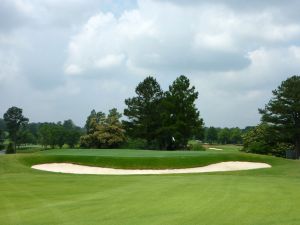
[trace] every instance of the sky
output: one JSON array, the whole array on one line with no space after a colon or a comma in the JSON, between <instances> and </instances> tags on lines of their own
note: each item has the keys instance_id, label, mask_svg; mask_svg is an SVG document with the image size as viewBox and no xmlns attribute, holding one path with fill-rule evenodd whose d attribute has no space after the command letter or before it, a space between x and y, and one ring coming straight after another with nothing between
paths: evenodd
<instances>
[{"instance_id":1,"label":"sky","mask_svg":"<svg viewBox=\"0 0 300 225\"><path fill-rule=\"evenodd\" d=\"M199 93L196 103L206 126L229 127L242 127L259 124L260 118L257 108L263 108L272 96L272 90L276 89L282 81L293 75L299 75L300 67L300 1L290 0L288 5L285 1L277 0L266 1L262 0L242 1L236 0L216 1L146 0L128 1L122 0L0 0L0 117L11 106L22 107L24 115L32 122L61 121L71 118L77 125L84 125L86 118L92 109L105 112L114 107L122 112L125 106L124 99L135 96L134 89L146 76L153 75L165 90L180 75L186 75Z\"/></svg>"}]
</instances>

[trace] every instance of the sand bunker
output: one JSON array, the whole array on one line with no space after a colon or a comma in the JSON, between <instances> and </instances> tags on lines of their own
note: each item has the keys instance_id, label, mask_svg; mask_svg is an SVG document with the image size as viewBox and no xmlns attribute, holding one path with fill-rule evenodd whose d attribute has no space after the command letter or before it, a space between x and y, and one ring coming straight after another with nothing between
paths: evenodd
<instances>
[{"instance_id":1,"label":"sand bunker","mask_svg":"<svg viewBox=\"0 0 300 225\"><path fill-rule=\"evenodd\" d=\"M223 162L201 167L180 169L164 169L160 170L156 169L120 169L106 168L87 166L79 165L68 163L57 163L41 164L32 166L33 169L41 170L46 171L63 173L80 174L90 174L113 175L129 175L152 174L175 174L198 173L211 172L228 171L249 170L253 169L266 168L270 168L271 166L265 163L244 162L234 161L227 162Z\"/></svg>"},{"instance_id":2,"label":"sand bunker","mask_svg":"<svg viewBox=\"0 0 300 225\"><path fill-rule=\"evenodd\" d=\"M224 149L210 147L209 149L211 150L215 150L220 151Z\"/></svg>"}]
</instances>

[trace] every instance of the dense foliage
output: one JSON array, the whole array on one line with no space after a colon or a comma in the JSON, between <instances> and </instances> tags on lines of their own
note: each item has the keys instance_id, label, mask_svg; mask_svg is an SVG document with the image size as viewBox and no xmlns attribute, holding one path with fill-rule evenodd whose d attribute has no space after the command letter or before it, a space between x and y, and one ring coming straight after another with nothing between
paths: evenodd
<instances>
[{"instance_id":1,"label":"dense foliage","mask_svg":"<svg viewBox=\"0 0 300 225\"><path fill-rule=\"evenodd\" d=\"M188 78L184 76L179 76L169 87L169 91L163 92L158 83L153 77L148 77L135 88L136 96L125 100L126 107L123 114L129 119L123 122L127 132L130 137L135 138L145 139L147 143L147 148L172 149L182 149L186 148L189 138L203 136L203 121L200 117L199 112L195 106L195 101L198 96L194 86L190 87L190 82Z\"/></svg>"},{"instance_id":2,"label":"dense foliage","mask_svg":"<svg viewBox=\"0 0 300 225\"><path fill-rule=\"evenodd\" d=\"M3 150L5 147L4 143L5 139L5 129L3 129L0 125L0 150Z\"/></svg>"},{"instance_id":3,"label":"dense foliage","mask_svg":"<svg viewBox=\"0 0 300 225\"><path fill-rule=\"evenodd\" d=\"M123 121L127 133L130 137L137 138L145 139L148 147L153 146L156 148L159 134L158 135L158 130L162 125L159 111L162 110L160 106L163 96L163 92L160 86L156 80L152 77L148 77L143 81L139 83L135 90L137 96L130 98L126 99L125 103L127 107L124 111L124 115L128 117L128 121Z\"/></svg>"},{"instance_id":4,"label":"dense foliage","mask_svg":"<svg viewBox=\"0 0 300 225\"><path fill-rule=\"evenodd\" d=\"M233 128L226 128L228 127L222 128L210 127L206 127L204 133L204 142L211 144L242 144L243 140L242 139L242 135L245 131L247 129L241 129L237 127Z\"/></svg>"},{"instance_id":5,"label":"dense foliage","mask_svg":"<svg viewBox=\"0 0 300 225\"><path fill-rule=\"evenodd\" d=\"M266 123L262 123L257 126L251 129L246 133L243 136L243 142L244 146L243 151L255 153L260 154L269 154L282 157L285 156L287 150L291 149L292 145L287 143L283 143L278 141L278 137L280 134L279 132L273 129Z\"/></svg>"},{"instance_id":6,"label":"dense foliage","mask_svg":"<svg viewBox=\"0 0 300 225\"><path fill-rule=\"evenodd\" d=\"M114 108L109 111L109 113L106 117L104 113L100 112L96 113L94 109L89 116L86 123L87 134L80 137L80 143L81 147L90 148L114 148L118 147L125 142L125 131L120 121L121 114L116 111L118 110Z\"/></svg>"},{"instance_id":7,"label":"dense foliage","mask_svg":"<svg viewBox=\"0 0 300 225\"><path fill-rule=\"evenodd\" d=\"M39 126L38 131L38 143L39 143L45 147L45 148L49 146L53 148L57 146L60 148L65 144L72 148L77 144L78 144L80 136L82 132L80 127L78 127L74 124L72 120L67 120L62 124L61 122L55 123L43 123Z\"/></svg>"},{"instance_id":8,"label":"dense foliage","mask_svg":"<svg viewBox=\"0 0 300 225\"><path fill-rule=\"evenodd\" d=\"M293 76L282 82L280 86L272 92L273 96L264 109L259 109L260 114L262 115L261 119L262 123L250 130L243 136L244 144L244 151L265 154L270 154L278 156L286 156L290 158L299 158L300 152L300 76Z\"/></svg>"},{"instance_id":9,"label":"dense foliage","mask_svg":"<svg viewBox=\"0 0 300 225\"><path fill-rule=\"evenodd\" d=\"M275 90L273 92L273 98L266 104L264 109L259 109L260 114L262 114L262 121L268 123L271 128L281 133L280 134L277 141L283 143L294 144L296 153L296 158L299 158L300 154L300 76L293 76L282 82L280 86Z\"/></svg>"},{"instance_id":10,"label":"dense foliage","mask_svg":"<svg viewBox=\"0 0 300 225\"><path fill-rule=\"evenodd\" d=\"M14 144L13 149L14 154L16 152L16 148L18 136L20 129L25 126L28 121L29 121L28 118L24 117L22 113L22 109L12 106L14 107L9 108L5 114L3 116L7 130L9 133L10 137Z\"/></svg>"}]
</instances>

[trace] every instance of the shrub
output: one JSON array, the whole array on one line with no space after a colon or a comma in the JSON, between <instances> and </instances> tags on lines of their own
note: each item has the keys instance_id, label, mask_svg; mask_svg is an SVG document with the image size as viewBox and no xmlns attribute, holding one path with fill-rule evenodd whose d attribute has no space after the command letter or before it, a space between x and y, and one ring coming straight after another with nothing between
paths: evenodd
<instances>
[{"instance_id":1,"label":"shrub","mask_svg":"<svg viewBox=\"0 0 300 225\"><path fill-rule=\"evenodd\" d=\"M290 144L282 143L278 143L271 145L269 145L263 142L254 142L243 148L242 151L254 153L258 154L275 155L273 156L285 157L287 151L295 148Z\"/></svg>"},{"instance_id":2,"label":"shrub","mask_svg":"<svg viewBox=\"0 0 300 225\"><path fill-rule=\"evenodd\" d=\"M192 143L188 145L188 150L195 151L205 151L206 150L201 143Z\"/></svg>"},{"instance_id":3,"label":"shrub","mask_svg":"<svg viewBox=\"0 0 300 225\"><path fill-rule=\"evenodd\" d=\"M128 138L126 142L122 146L123 149L145 149L147 148L147 144L146 140L138 138L132 139L134 138Z\"/></svg>"}]
</instances>

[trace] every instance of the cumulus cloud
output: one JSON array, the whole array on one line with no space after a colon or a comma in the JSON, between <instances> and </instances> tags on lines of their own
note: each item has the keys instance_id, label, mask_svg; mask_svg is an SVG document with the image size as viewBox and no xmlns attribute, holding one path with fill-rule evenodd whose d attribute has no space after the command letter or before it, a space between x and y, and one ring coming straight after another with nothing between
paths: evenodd
<instances>
[{"instance_id":1,"label":"cumulus cloud","mask_svg":"<svg viewBox=\"0 0 300 225\"><path fill-rule=\"evenodd\" d=\"M255 0L245 4L235 0L225 1L152 1L148 0L128 1L66 0L68 1L48 0L43 1L35 0L20 1L16 0L3 0L0 9L0 16L7 19L0 21L0 95L7 97L0 104L2 111L11 104L18 104L30 109L33 99L39 106L29 110L31 116L37 120L60 120L73 117L78 124L83 124L86 116L92 108L105 111L115 106L122 110L124 106L124 98L134 95L134 88L145 76L154 75L165 89L180 73L188 76L199 92L199 100L197 104L207 125L222 126L243 126L256 124L260 119L256 109L263 106L271 96L271 90L277 87L286 77L299 73L300 47L299 43L300 33L299 2L292 0L287 4L278 0L272 2ZM8 91L12 88L16 89L13 95Z\"/></svg>"},{"instance_id":2,"label":"cumulus cloud","mask_svg":"<svg viewBox=\"0 0 300 225\"><path fill-rule=\"evenodd\" d=\"M284 24L278 24L272 13L266 10L262 13L243 14L225 6L216 5L197 5L197 7L183 8L179 5L148 1L139 1L139 8L124 12L119 18L110 13L99 13L89 19L80 32L74 35L69 45L69 53L68 64L75 64L84 69L80 72L84 75L88 73L84 70L88 70L99 64L99 59L107 59L117 55L122 57L115 66L120 66L132 73L128 65L133 65L137 68L158 73L165 70L175 72L188 71L218 71L239 70L249 66L250 62L248 53L263 46L283 46L287 43L300 37L300 25L296 23Z\"/></svg>"}]
</instances>

